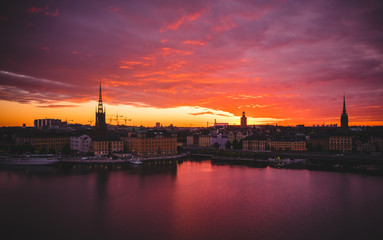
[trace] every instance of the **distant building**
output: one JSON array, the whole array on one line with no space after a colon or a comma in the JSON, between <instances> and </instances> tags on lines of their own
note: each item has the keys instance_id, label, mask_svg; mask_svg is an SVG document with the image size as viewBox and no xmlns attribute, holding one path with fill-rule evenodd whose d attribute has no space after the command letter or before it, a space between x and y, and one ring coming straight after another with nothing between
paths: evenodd
<instances>
[{"instance_id":1,"label":"distant building","mask_svg":"<svg viewBox=\"0 0 383 240\"><path fill-rule=\"evenodd\" d=\"M242 150L247 151L262 152L266 151L267 140L265 139L258 138L252 137L248 137L244 139L243 140Z\"/></svg>"},{"instance_id":2,"label":"distant building","mask_svg":"<svg viewBox=\"0 0 383 240\"><path fill-rule=\"evenodd\" d=\"M198 145L200 147L210 147L210 142L211 136L207 135L201 135L199 136Z\"/></svg>"},{"instance_id":3,"label":"distant building","mask_svg":"<svg viewBox=\"0 0 383 240\"><path fill-rule=\"evenodd\" d=\"M346 109L345 96L343 98L343 113L341 115L341 128L348 128L348 116L346 112Z\"/></svg>"},{"instance_id":4,"label":"distant building","mask_svg":"<svg viewBox=\"0 0 383 240\"><path fill-rule=\"evenodd\" d=\"M242 131L235 131L237 132L231 131L228 134L228 140L231 144L235 140L238 142L247 137L248 135L249 134L245 131L241 132Z\"/></svg>"},{"instance_id":5,"label":"distant building","mask_svg":"<svg viewBox=\"0 0 383 240\"><path fill-rule=\"evenodd\" d=\"M95 156L104 156L109 155L109 142L107 141L101 141L95 140L97 141L92 141L91 146L91 152L93 152Z\"/></svg>"},{"instance_id":6,"label":"distant building","mask_svg":"<svg viewBox=\"0 0 383 240\"><path fill-rule=\"evenodd\" d=\"M47 119L35 119L34 122L34 127L37 128L41 129L46 127L51 128L57 128L63 126L63 122L59 119L49 119L45 118Z\"/></svg>"},{"instance_id":7,"label":"distant building","mask_svg":"<svg viewBox=\"0 0 383 240\"><path fill-rule=\"evenodd\" d=\"M70 149L76 151L80 153L88 153L90 150L92 145L92 140L89 136L84 134L85 135L77 136L71 136L70 139Z\"/></svg>"},{"instance_id":8,"label":"distant building","mask_svg":"<svg viewBox=\"0 0 383 240\"><path fill-rule=\"evenodd\" d=\"M124 151L124 148L123 141L117 140L113 141L109 141L109 151L111 154L116 153L120 153Z\"/></svg>"},{"instance_id":9,"label":"distant building","mask_svg":"<svg viewBox=\"0 0 383 240\"><path fill-rule=\"evenodd\" d=\"M247 117L245 116L245 112L243 111L241 119L241 126L242 128L246 128L247 126Z\"/></svg>"},{"instance_id":10,"label":"distant building","mask_svg":"<svg viewBox=\"0 0 383 240\"><path fill-rule=\"evenodd\" d=\"M113 140L109 141L105 140L99 140L101 141L95 140L97 141L92 141L91 148L91 152L95 153L94 154L94 155L99 156L111 155L115 153L121 153L125 150L124 149L123 141L117 140Z\"/></svg>"},{"instance_id":11,"label":"distant building","mask_svg":"<svg viewBox=\"0 0 383 240\"><path fill-rule=\"evenodd\" d=\"M70 144L70 140L69 136L60 136L50 135L48 136L17 136L15 140L17 146L18 145L29 145L33 146L36 153L61 153L65 145L69 145Z\"/></svg>"},{"instance_id":12,"label":"distant building","mask_svg":"<svg viewBox=\"0 0 383 240\"><path fill-rule=\"evenodd\" d=\"M280 150L284 151L288 150L297 151L305 151L307 150L305 141L289 141L277 140L273 140L269 142L270 149Z\"/></svg>"},{"instance_id":13,"label":"distant building","mask_svg":"<svg viewBox=\"0 0 383 240\"><path fill-rule=\"evenodd\" d=\"M228 123L217 123L215 119L214 126L216 129L227 129L229 125Z\"/></svg>"},{"instance_id":14,"label":"distant building","mask_svg":"<svg viewBox=\"0 0 383 240\"><path fill-rule=\"evenodd\" d=\"M226 144L228 140L229 139L221 134L219 134L210 138L210 146L214 147L214 145L218 145L218 148L221 149L225 149Z\"/></svg>"},{"instance_id":15,"label":"distant building","mask_svg":"<svg viewBox=\"0 0 383 240\"><path fill-rule=\"evenodd\" d=\"M329 151L329 136L310 136L309 140L308 140L310 144L312 149L310 150L317 151Z\"/></svg>"},{"instance_id":16,"label":"distant building","mask_svg":"<svg viewBox=\"0 0 383 240\"><path fill-rule=\"evenodd\" d=\"M198 146L199 144L199 135L191 135L187 136L187 146Z\"/></svg>"},{"instance_id":17,"label":"distant building","mask_svg":"<svg viewBox=\"0 0 383 240\"><path fill-rule=\"evenodd\" d=\"M128 134L128 137L122 137L121 139L124 143L124 147L126 151L134 155L139 156L147 157L152 156L168 156L177 154L177 134L163 131L150 131L148 132L144 132L138 133L132 132Z\"/></svg>"},{"instance_id":18,"label":"distant building","mask_svg":"<svg viewBox=\"0 0 383 240\"><path fill-rule=\"evenodd\" d=\"M106 112L104 107L103 106L102 97L101 86L101 82L100 84L99 91L99 95L98 106L96 112L96 122L95 126L96 130L96 135L97 139L105 139L106 137L107 126L106 125L105 118Z\"/></svg>"},{"instance_id":19,"label":"distant building","mask_svg":"<svg viewBox=\"0 0 383 240\"><path fill-rule=\"evenodd\" d=\"M330 136L329 141L329 147L331 151L352 152L352 138L354 138L350 135L341 135L339 136Z\"/></svg>"}]
</instances>

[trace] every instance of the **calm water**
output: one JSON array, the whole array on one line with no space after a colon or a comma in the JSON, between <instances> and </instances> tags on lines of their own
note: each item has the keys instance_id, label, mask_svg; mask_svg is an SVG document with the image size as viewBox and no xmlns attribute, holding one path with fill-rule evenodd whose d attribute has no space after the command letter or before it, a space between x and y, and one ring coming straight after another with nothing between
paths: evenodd
<instances>
[{"instance_id":1,"label":"calm water","mask_svg":"<svg viewBox=\"0 0 383 240\"><path fill-rule=\"evenodd\" d=\"M212 165L210 161L196 162L184 161L183 163L169 167L147 167L107 170L80 168L57 168L53 167L0 169L0 213L1 235L11 239L165 239L383 239L383 177L370 176L347 173L248 167L244 166Z\"/></svg>"}]
</instances>

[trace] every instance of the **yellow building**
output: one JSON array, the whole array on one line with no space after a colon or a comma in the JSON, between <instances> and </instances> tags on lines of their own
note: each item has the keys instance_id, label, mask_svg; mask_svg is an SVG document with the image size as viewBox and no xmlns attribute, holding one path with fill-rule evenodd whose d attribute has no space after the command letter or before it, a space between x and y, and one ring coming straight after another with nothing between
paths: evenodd
<instances>
[{"instance_id":1,"label":"yellow building","mask_svg":"<svg viewBox=\"0 0 383 240\"><path fill-rule=\"evenodd\" d=\"M211 137L212 136L205 135L201 135L199 136L198 145L200 147L210 147Z\"/></svg>"},{"instance_id":2,"label":"yellow building","mask_svg":"<svg viewBox=\"0 0 383 240\"><path fill-rule=\"evenodd\" d=\"M123 152L124 148L123 143L123 141L109 141L109 151L110 153L114 153Z\"/></svg>"},{"instance_id":3,"label":"yellow building","mask_svg":"<svg viewBox=\"0 0 383 240\"><path fill-rule=\"evenodd\" d=\"M352 136L330 136L329 141L329 147L331 151L335 151L350 152L352 151Z\"/></svg>"},{"instance_id":4,"label":"yellow building","mask_svg":"<svg viewBox=\"0 0 383 240\"><path fill-rule=\"evenodd\" d=\"M109 155L109 142L107 141L92 141L91 150L94 154L94 155L99 156Z\"/></svg>"},{"instance_id":5,"label":"yellow building","mask_svg":"<svg viewBox=\"0 0 383 240\"><path fill-rule=\"evenodd\" d=\"M307 150L305 141L279 141L273 140L275 141L270 141L269 144L270 149L280 150L285 151L285 150L300 151L305 151Z\"/></svg>"},{"instance_id":6,"label":"yellow building","mask_svg":"<svg viewBox=\"0 0 383 240\"><path fill-rule=\"evenodd\" d=\"M151 156L168 156L177 154L177 135L173 133L163 132L165 131L158 131L160 132L154 131L156 132L136 133L129 133L128 137L122 137L121 139L124 143L125 150L133 155L146 157Z\"/></svg>"}]
</instances>

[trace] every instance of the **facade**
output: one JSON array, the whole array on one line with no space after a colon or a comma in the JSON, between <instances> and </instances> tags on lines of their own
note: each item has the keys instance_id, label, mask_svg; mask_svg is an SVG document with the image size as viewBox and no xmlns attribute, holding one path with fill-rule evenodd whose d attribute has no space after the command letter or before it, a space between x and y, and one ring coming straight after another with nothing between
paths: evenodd
<instances>
[{"instance_id":1,"label":"facade","mask_svg":"<svg viewBox=\"0 0 383 240\"><path fill-rule=\"evenodd\" d=\"M218 146L218 148L221 149L225 149L225 146L228 140L226 136L225 138L222 134L218 134L218 135L211 137L210 142L210 146L214 146L217 142Z\"/></svg>"},{"instance_id":2,"label":"facade","mask_svg":"<svg viewBox=\"0 0 383 240\"><path fill-rule=\"evenodd\" d=\"M109 155L109 142L107 141L92 141L91 146L91 152L93 152L95 156L102 156Z\"/></svg>"},{"instance_id":3,"label":"facade","mask_svg":"<svg viewBox=\"0 0 383 240\"><path fill-rule=\"evenodd\" d=\"M161 132L157 132L137 133L129 133L128 137L122 137L121 139L124 143L125 150L133 155L145 157L156 156L168 156L177 154L177 135L173 133Z\"/></svg>"},{"instance_id":4,"label":"facade","mask_svg":"<svg viewBox=\"0 0 383 240\"><path fill-rule=\"evenodd\" d=\"M331 151L335 151L350 152L352 151L352 136L330 136L329 141L329 147Z\"/></svg>"},{"instance_id":5,"label":"facade","mask_svg":"<svg viewBox=\"0 0 383 240\"><path fill-rule=\"evenodd\" d=\"M70 143L70 138L67 136L51 136L49 137L35 137L34 144L36 153L37 152L44 151L44 149L47 151L52 151L52 150L57 153L61 153L65 145L69 145Z\"/></svg>"},{"instance_id":6,"label":"facade","mask_svg":"<svg viewBox=\"0 0 383 240\"><path fill-rule=\"evenodd\" d=\"M344 95L343 102L343 113L341 115L341 128L348 128L348 116L346 112L345 96Z\"/></svg>"},{"instance_id":7,"label":"facade","mask_svg":"<svg viewBox=\"0 0 383 240\"><path fill-rule=\"evenodd\" d=\"M106 130L107 128L105 118L106 112L104 106L103 108L102 95L101 88L101 84L100 82L99 95L98 106L96 112L96 122L95 126L96 130L96 137L99 139L105 139L106 137Z\"/></svg>"},{"instance_id":8,"label":"facade","mask_svg":"<svg viewBox=\"0 0 383 240\"><path fill-rule=\"evenodd\" d=\"M239 142L240 141L248 136L247 133L248 132L244 132L238 131L236 132L230 131L228 135L228 140L231 144L235 140Z\"/></svg>"},{"instance_id":9,"label":"facade","mask_svg":"<svg viewBox=\"0 0 383 240\"><path fill-rule=\"evenodd\" d=\"M201 135L199 136L198 145L200 147L210 147L211 137L212 136L206 135Z\"/></svg>"},{"instance_id":10,"label":"facade","mask_svg":"<svg viewBox=\"0 0 383 240\"><path fill-rule=\"evenodd\" d=\"M297 151L306 151L306 142L304 141L286 141L274 140L269 142L270 149L280 150L284 151L288 150Z\"/></svg>"},{"instance_id":11,"label":"facade","mask_svg":"<svg viewBox=\"0 0 383 240\"><path fill-rule=\"evenodd\" d=\"M112 153L121 153L125 150L124 149L123 141L109 141L109 152Z\"/></svg>"},{"instance_id":12,"label":"facade","mask_svg":"<svg viewBox=\"0 0 383 240\"><path fill-rule=\"evenodd\" d=\"M92 140L89 136L84 134L85 135L77 136L71 136L70 139L70 149L76 151L80 153L88 153L90 150L92 145Z\"/></svg>"},{"instance_id":13,"label":"facade","mask_svg":"<svg viewBox=\"0 0 383 240\"><path fill-rule=\"evenodd\" d=\"M199 141L199 136L197 135L190 135L186 137L187 141L187 146L198 146L199 144L198 145Z\"/></svg>"},{"instance_id":14,"label":"facade","mask_svg":"<svg viewBox=\"0 0 383 240\"><path fill-rule=\"evenodd\" d=\"M16 137L16 145L30 145L34 147L36 153L37 152L46 152L57 153L61 153L65 145L69 145L70 143L70 138L67 136L32 136L30 137Z\"/></svg>"},{"instance_id":15,"label":"facade","mask_svg":"<svg viewBox=\"0 0 383 240\"><path fill-rule=\"evenodd\" d=\"M267 140L263 140L255 139L246 138L244 139L243 140L243 150L246 151L262 152L266 151Z\"/></svg>"},{"instance_id":16,"label":"facade","mask_svg":"<svg viewBox=\"0 0 383 240\"><path fill-rule=\"evenodd\" d=\"M310 142L313 151L329 151L329 136L311 136L309 139L309 144Z\"/></svg>"},{"instance_id":17,"label":"facade","mask_svg":"<svg viewBox=\"0 0 383 240\"><path fill-rule=\"evenodd\" d=\"M241 126L242 128L246 128L247 126L247 117L245 116L245 112L243 111L241 119Z\"/></svg>"}]
</instances>

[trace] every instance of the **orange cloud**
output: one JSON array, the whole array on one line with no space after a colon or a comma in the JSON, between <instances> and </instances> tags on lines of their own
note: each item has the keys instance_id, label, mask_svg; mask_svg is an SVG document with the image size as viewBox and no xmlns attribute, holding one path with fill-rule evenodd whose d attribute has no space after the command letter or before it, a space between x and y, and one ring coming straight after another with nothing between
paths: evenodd
<instances>
[{"instance_id":1,"label":"orange cloud","mask_svg":"<svg viewBox=\"0 0 383 240\"><path fill-rule=\"evenodd\" d=\"M185 44L197 45L204 46L205 44L205 43L200 41L194 40L186 40L182 42Z\"/></svg>"},{"instance_id":2,"label":"orange cloud","mask_svg":"<svg viewBox=\"0 0 383 240\"><path fill-rule=\"evenodd\" d=\"M180 26L181 25L186 22L191 22L197 20L205 10L204 8L203 10L187 15L185 15L181 17L175 22L166 26L160 30L163 32L167 30L177 30Z\"/></svg>"}]
</instances>

